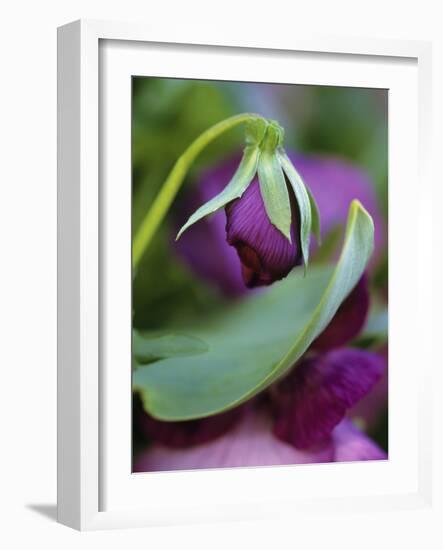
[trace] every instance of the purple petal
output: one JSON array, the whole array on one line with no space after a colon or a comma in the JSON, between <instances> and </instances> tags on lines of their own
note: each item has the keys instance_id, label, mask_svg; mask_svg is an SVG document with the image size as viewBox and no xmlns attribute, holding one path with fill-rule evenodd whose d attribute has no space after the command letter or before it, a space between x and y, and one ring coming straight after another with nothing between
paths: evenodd
<instances>
[{"instance_id":1,"label":"purple petal","mask_svg":"<svg viewBox=\"0 0 443 550\"><path fill-rule=\"evenodd\" d=\"M206 418L196 420L176 422L168 422L157 420L145 412L138 397L134 397L134 422L137 432L148 439L161 443L169 447L181 448L188 447L205 443L217 438L233 427L241 418L243 414L243 407L238 407L224 413L219 414Z\"/></svg>"},{"instance_id":2,"label":"purple petal","mask_svg":"<svg viewBox=\"0 0 443 550\"><path fill-rule=\"evenodd\" d=\"M333 438L335 450L334 457L334 462L366 461L371 460L385 460L389 457L381 448L366 435L362 432L347 419L337 426L333 433Z\"/></svg>"},{"instance_id":3,"label":"purple petal","mask_svg":"<svg viewBox=\"0 0 443 550\"><path fill-rule=\"evenodd\" d=\"M312 348L318 351L327 351L338 347L342 347L356 337L364 326L369 308L369 293L367 277L365 273L346 299L340 306L331 322L313 343Z\"/></svg>"},{"instance_id":4,"label":"purple petal","mask_svg":"<svg viewBox=\"0 0 443 550\"><path fill-rule=\"evenodd\" d=\"M303 179L310 189L317 203L321 219L321 232L323 239L333 229L340 225L344 227L346 222L349 205L354 198L359 200L372 216L375 227L375 246L372 260L372 264L379 258L386 242L386 229L384 221L379 209L374 189L374 183L365 171L357 166L345 161L332 157L317 155L306 155L290 152L289 156Z\"/></svg>"},{"instance_id":5,"label":"purple petal","mask_svg":"<svg viewBox=\"0 0 443 550\"><path fill-rule=\"evenodd\" d=\"M171 449L159 444L154 444L140 455L136 460L134 466L134 472L185 470L205 468L224 468L297 464L331 462L333 458L334 450L331 442L315 450L303 451L298 450L274 437L271 431L271 419L263 412L249 412L235 428L222 437L210 443L186 449Z\"/></svg>"},{"instance_id":6,"label":"purple petal","mask_svg":"<svg viewBox=\"0 0 443 550\"><path fill-rule=\"evenodd\" d=\"M297 206L293 204L293 221L291 227L291 244L271 223L267 215L257 179L256 178L240 199L235 200L226 207L227 222L226 227L228 243L235 247L241 262L243 279L247 287L268 285L287 276L294 266L301 263L301 251L298 228L299 223Z\"/></svg>"},{"instance_id":7,"label":"purple petal","mask_svg":"<svg viewBox=\"0 0 443 550\"><path fill-rule=\"evenodd\" d=\"M384 371L385 363L381 357L376 354L356 349L340 349L301 361L287 377L272 389L275 422L274 427L274 435L300 449L308 448L327 439L337 424L344 418L346 411L354 405L371 390Z\"/></svg>"}]
</instances>

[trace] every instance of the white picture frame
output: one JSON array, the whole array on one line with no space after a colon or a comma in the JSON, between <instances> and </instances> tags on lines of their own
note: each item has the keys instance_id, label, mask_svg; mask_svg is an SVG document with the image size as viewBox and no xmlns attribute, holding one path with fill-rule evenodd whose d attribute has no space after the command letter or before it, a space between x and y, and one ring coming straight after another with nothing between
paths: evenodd
<instances>
[{"instance_id":1,"label":"white picture frame","mask_svg":"<svg viewBox=\"0 0 443 550\"><path fill-rule=\"evenodd\" d=\"M431 245L416 246L419 261L412 266L407 263L410 252L402 243L402 230L407 226L411 247L431 230L423 199L425 190L431 191L429 172L431 48L427 42L418 42L321 37L299 34L296 38L266 39L188 37L175 32L168 36L137 24L80 20L58 29L58 233L58 521L80 530L289 516L289 511L311 512L389 511L407 508L432 510L431 384L432 352L426 344L427 333L419 319L430 318L429 288L421 265L432 265ZM390 281L397 281L390 295L390 438L390 458L388 462L309 466L150 474L131 474L130 467L130 249L130 118L128 108L130 75L170 76L254 80L260 69L263 81L281 81L284 69L297 67L297 76L284 79L289 82L390 88L389 161L390 199ZM403 323L404 306L400 285L411 288L408 307L414 322ZM400 432L404 419L417 430L409 438ZM413 359L420 349L420 370L414 369ZM412 193L418 175L421 193ZM406 351L399 344L406 339L412 343ZM397 162L401 156L408 158L408 164ZM297 486L296 496L287 490ZM233 499L232 487L240 488ZM142 498L148 489L151 499Z\"/></svg>"}]
</instances>

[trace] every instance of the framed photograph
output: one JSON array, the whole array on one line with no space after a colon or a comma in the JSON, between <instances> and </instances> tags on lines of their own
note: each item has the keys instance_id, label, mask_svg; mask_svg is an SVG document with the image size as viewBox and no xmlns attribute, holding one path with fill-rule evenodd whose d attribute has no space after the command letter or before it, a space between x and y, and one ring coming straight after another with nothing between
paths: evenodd
<instances>
[{"instance_id":1,"label":"framed photograph","mask_svg":"<svg viewBox=\"0 0 443 550\"><path fill-rule=\"evenodd\" d=\"M430 51L429 43L298 36L286 42L235 40L157 34L139 25L81 20L58 29L58 232L59 309L58 314L58 521L80 530L275 517L316 512L389 511L407 508L432 509L431 440L431 358L423 318L430 318L429 291L422 265L431 265L432 248L422 244L430 223L424 196L431 189L428 175Z\"/></svg>"}]
</instances>

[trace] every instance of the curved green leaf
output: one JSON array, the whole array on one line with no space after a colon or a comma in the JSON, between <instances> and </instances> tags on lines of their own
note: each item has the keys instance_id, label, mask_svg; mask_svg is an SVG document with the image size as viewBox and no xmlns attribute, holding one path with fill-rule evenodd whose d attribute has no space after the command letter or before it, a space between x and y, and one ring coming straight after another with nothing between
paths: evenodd
<instances>
[{"instance_id":1,"label":"curved green leaf","mask_svg":"<svg viewBox=\"0 0 443 550\"><path fill-rule=\"evenodd\" d=\"M317 240L317 244L320 246L322 242L321 237L321 227L320 216L318 208L315 200L308 186L305 183L306 191L307 191L311 208L312 225L311 229L315 236Z\"/></svg>"},{"instance_id":2,"label":"curved green leaf","mask_svg":"<svg viewBox=\"0 0 443 550\"><path fill-rule=\"evenodd\" d=\"M294 192L298 205L300 217L300 240L305 269L307 268L309 259L309 253L310 235L312 227L312 220L311 201L306 186L286 154L282 149L277 152L278 160L283 170L288 178Z\"/></svg>"},{"instance_id":3,"label":"curved green leaf","mask_svg":"<svg viewBox=\"0 0 443 550\"><path fill-rule=\"evenodd\" d=\"M274 372L264 383L267 385L283 374L297 361L301 354L300 350L306 351L312 342L329 324L340 305L359 280L373 251L374 243L374 227L372 218L359 201L354 200L351 204L349 211L344 243L340 257L325 291L311 318L297 337L287 353L276 366Z\"/></svg>"},{"instance_id":4,"label":"curved green leaf","mask_svg":"<svg viewBox=\"0 0 443 550\"><path fill-rule=\"evenodd\" d=\"M171 357L195 355L209 351L206 343L197 337L180 332L158 332L141 334L135 330L133 332L133 355L138 365L151 362L160 359Z\"/></svg>"},{"instance_id":5,"label":"curved green leaf","mask_svg":"<svg viewBox=\"0 0 443 550\"><path fill-rule=\"evenodd\" d=\"M258 175L261 195L263 199L267 215L272 224L291 242L291 209L288 191L282 169L276 156L274 151L265 149L261 154L258 165Z\"/></svg>"},{"instance_id":6,"label":"curved green leaf","mask_svg":"<svg viewBox=\"0 0 443 550\"><path fill-rule=\"evenodd\" d=\"M173 357L140 367L134 373L133 386L140 394L146 409L152 416L165 420L182 420L209 416L240 404L264 389L288 371L329 323L340 305L358 281L373 250L373 221L358 201L353 201L350 208L342 253L335 267L311 267L308 277L303 277L300 270L295 270L287 279L275 284L266 292L249 298L230 306L226 311L191 328L187 326L187 332L207 343L208 352L186 357Z\"/></svg>"},{"instance_id":7,"label":"curved green leaf","mask_svg":"<svg viewBox=\"0 0 443 550\"><path fill-rule=\"evenodd\" d=\"M234 175L223 191L214 197L195 211L190 217L177 234L176 240L191 226L203 218L215 212L233 200L241 197L244 192L252 181L256 173L260 154L259 147L251 145L246 147L241 161Z\"/></svg>"}]
</instances>

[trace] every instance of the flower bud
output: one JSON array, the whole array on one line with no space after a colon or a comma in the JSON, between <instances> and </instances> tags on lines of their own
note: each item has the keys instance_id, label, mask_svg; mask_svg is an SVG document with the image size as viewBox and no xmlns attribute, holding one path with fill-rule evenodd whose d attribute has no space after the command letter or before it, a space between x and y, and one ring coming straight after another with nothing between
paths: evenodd
<instances>
[{"instance_id":1,"label":"flower bud","mask_svg":"<svg viewBox=\"0 0 443 550\"><path fill-rule=\"evenodd\" d=\"M257 178L248 188L242 197L227 205L225 209L227 221L226 226L227 241L230 245L235 247L240 260L243 280L248 288L270 284L287 276L294 267L302 263L302 258L299 234L299 214L295 199L291 200L291 242L270 222L267 215Z\"/></svg>"},{"instance_id":2,"label":"flower bud","mask_svg":"<svg viewBox=\"0 0 443 550\"><path fill-rule=\"evenodd\" d=\"M314 199L283 149L284 129L275 121L258 118L250 121L246 130L246 146L241 162L232 178L221 192L194 212L178 233L177 239L191 226L203 218L225 207L227 219L226 229L228 243L236 248L241 262L242 275L246 286L250 288L263 285L268 285L288 275L292 268L303 263L306 271L308 263L310 237L311 231L320 237L320 225L318 212Z\"/></svg>"}]
</instances>

